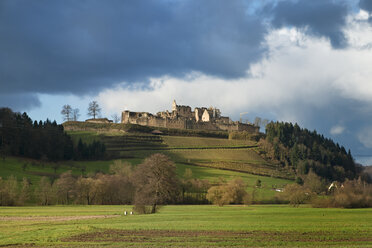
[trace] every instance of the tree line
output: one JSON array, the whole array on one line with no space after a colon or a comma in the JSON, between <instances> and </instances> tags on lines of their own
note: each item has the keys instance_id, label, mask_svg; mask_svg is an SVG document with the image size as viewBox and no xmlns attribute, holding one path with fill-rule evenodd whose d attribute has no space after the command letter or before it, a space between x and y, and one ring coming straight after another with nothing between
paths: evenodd
<instances>
[{"instance_id":1,"label":"tree line","mask_svg":"<svg viewBox=\"0 0 372 248\"><path fill-rule=\"evenodd\" d=\"M310 169L321 177L330 181L343 181L346 179L353 179L358 177L360 173L360 168L356 165L349 149L347 152L345 148L332 140L321 135L316 132L301 128L296 124L280 122L272 122L266 125L266 137L261 139L259 143L261 149L262 155L282 166L294 170L298 176L309 174Z\"/></svg>"},{"instance_id":2,"label":"tree line","mask_svg":"<svg viewBox=\"0 0 372 248\"><path fill-rule=\"evenodd\" d=\"M351 208L367 208L372 207L372 184L369 184L360 177L357 179L346 179L343 183L335 181L330 184L324 179L317 175L311 170L307 175L303 177L305 179L292 184L287 184L282 193L278 194L279 199L287 201L292 205L296 207L297 206L304 203L308 203L315 207L328 207Z\"/></svg>"},{"instance_id":3,"label":"tree line","mask_svg":"<svg viewBox=\"0 0 372 248\"><path fill-rule=\"evenodd\" d=\"M166 156L162 154L154 154L147 158L139 165L135 167L128 163L117 160L111 165L107 174L101 172L87 176L77 176L68 171L63 173L52 182L48 177L42 177L38 184L32 187L31 183L27 178L23 178L22 182L18 182L16 178L12 176L5 180L0 178L0 205L12 205L37 204L41 205L64 204L110 205L123 204L135 205L134 209L139 213L155 213L160 205L169 204L207 204L211 202L217 205L247 203L246 184L240 179L235 179L229 182L221 182L217 185L213 185L207 180L193 178L191 170L187 169L183 178L179 178L176 173L176 168L173 162Z\"/></svg>"},{"instance_id":4,"label":"tree line","mask_svg":"<svg viewBox=\"0 0 372 248\"><path fill-rule=\"evenodd\" d=\"M49 120L36 122L36 121L32 122L31 118L25 113L14 113L10 108L0 108L0 153L3 157L8 156L15 156L26 157L41 160L57 161L75 159L75 160L90 159L96 159L103 158L105 154L105 147L103 143L97 141L90 144L83 143L80 139L78 144L74 145L70 136L64 132L63 126Z\"/></svg>"},{"instance_id":5,"label":"tree line","mask_svg":"<svg viewBox=\"0 0 372 248\"><path fill-rule=\"evenodd\" d=\"M166 156L162 154L153 154L142 163L135 167L128 163L117 160L111 165L107 174L100 172L88 175L74 175L69 171L63 173L52 181L47 177L42 177L37 185L32 185L26 177L20 183L13 175L6 179L0 178L0 205L5 206L33 204L45 205L62 204L111 205L134 205L134 210L138 213L155 213L160 205L171 204L214 204L220 206L228 204L249 204L254 202L255 189L261 187L261 183L258 179L253 190L249 195L246 190L247 186L241 178L235 178L227 182L223 180L217 183L211 183L207 180L193 178L191 170L187 168L182 178L177 177L175 164ZM303 180L286 185L282 192L277 193L276 202L288 202L294 206L305 203L310 203L315 207L342 207L349 208L372 207L372 185L367 183L360 178L351 180L347 179L342 183L334 182L330 187L327 181L310 170L308 174L303 176Z\"/></svg>"}]
</instances>

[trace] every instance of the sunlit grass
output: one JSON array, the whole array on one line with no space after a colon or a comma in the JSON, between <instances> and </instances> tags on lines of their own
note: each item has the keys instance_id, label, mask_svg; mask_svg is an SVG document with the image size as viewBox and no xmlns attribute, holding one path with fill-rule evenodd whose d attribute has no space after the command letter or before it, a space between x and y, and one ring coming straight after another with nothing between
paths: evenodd
<instances>
[{"instance_id":1,"label":"sunlit grass","mask_svg":"<svg viewBox=\"0 0 372 248\"><path fill-rule=\"evenodd\" d=\"M256 205L252 206L168 206L161 208L159 213L151 215L120 216L116 218L64 221L38 221L38 217L49 216L120 215L125 210L130 210L132 206L62 206L40 207L0 207L0 245L21 244L33 244L41 246L54 246L63 245L68 246L83 245L79 242L61 242L67 238L81 233L100 232L107 230L163 230L199 232L206 231L250 232L254 232L254 236L248 236L247 240L226 240L225 246L234 246L234 242L238 243L247 242L253 246L276 246L287 247L331 245L335 247L370 247L372 243L372 209L322 209L305 207L293 208L288 206L268 205L264 206ZM34 220L22 220L2 221L3 216L16 217L35 216ZM157 248L165 244L170 245L166 238L159 238L158 243L153 243ZM195 242L209 246L213 243L200 237ZM114 242L95 243L93 239L91 244L100 245L114 245ZM130 243L124 242L115 242L123 246ZM142 242L136 245L147 247Z\"/></svg>"}]
</instances>

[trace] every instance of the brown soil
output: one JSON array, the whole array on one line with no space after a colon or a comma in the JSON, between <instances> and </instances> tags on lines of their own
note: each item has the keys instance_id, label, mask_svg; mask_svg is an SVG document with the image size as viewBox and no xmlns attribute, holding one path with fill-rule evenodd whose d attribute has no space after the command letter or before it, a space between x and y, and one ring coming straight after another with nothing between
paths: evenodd
<instances>
[{"instance_id":1,"label":"brown soil","mask_svg":"<svg viewBox=\"0 0 372 248\"><path fill-rule=\"evenodd\" d=\"M105 218L112 218L121 216L119 215L88 215L86 216L26 216L22 217L4 216L0 216L0 221L61 221L80 220L90 219Z\"/></svg>"},{"instance_id":2,"label":"brown soil","mask_svg":"<svg viewBox=\"0 0 372 248\"><path fill-rule=\"evenodd\" d=\"M270 232L261 231L241 232L219 231L186 231L164 230L120 230L112 229L98 232L86 233L63 239L63 241L74 242L112 242L149 243L163 241L175 243L194 242L205 242L209 243L224 242L241 242L245 240L253 242L321 242L325 241L332 242L349 242L362 241L367 242L372 241L372 238L366 233L355 236L336 235L325 232Z\"/></svg>"}]
</instances>

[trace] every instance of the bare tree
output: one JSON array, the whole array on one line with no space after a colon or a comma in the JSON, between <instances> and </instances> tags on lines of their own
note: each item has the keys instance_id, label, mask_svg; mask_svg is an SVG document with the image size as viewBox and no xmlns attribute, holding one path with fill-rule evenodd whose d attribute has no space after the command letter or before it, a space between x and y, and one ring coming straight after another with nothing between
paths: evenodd
<instances>
[{"instance_id":1,"label":"bare tree","mask_svg":"<svg viewBox=\"0 0 372 248\"><path fill-rule=\"evenodd\" d=\"M0 176L0 205L5 206L11 206L16 204L18 202L16 202L18 194L18 185L17 180L13 175L9 176L7 180L3 180Z\"/></svg>"},{"instance_id":2,"label":"bare tree","mask_svg":"<svg viewBox=\"0 0 372 248\"><path fill-rule=\"evenodd\" d=\"M24 177L22 182L22 186L21 191L19 197L19 204L21 205L25 204L29 199L30 201L31 195L31 186L30 181L26 178Z\"/></svg>"},{"instance_id":3,"label":"bare tree","mask_svg":"<svg viewBox=\"0 0 372 248\"><path fill-rule=\"evenodd\" d=\"M100 114L101 110L101 108L100 108L98 103L96 102L98 101L93 101L89 103L88 112L88 116L92 116L94 120L95 118L96 120L96 116Z\"/></svg>"},{"instance_id":4,"label":"bare tree","mask_svg":"<svg viewBox=\"0 0 372 248\"><path fill-rule=\"evenodd\" d=\"M116 114L111 115L112 119L113 119L114 123L119 123L121 118L120 117L119 115L115 113Z\"/></svg>"},{"instance_id":5,"label":"bare tree","mask_svg":"<svg viewBox=\"0 0 372 248\"><path fill-rule=\"evenodd\" d=\"M158 205L172 202L177 198L179 191L179 184L176 173L176 168L173 162L168 157L163 154L153 154L138 166L132 177L133 179L136 190L135 195L135 207L137 211L145 213L148 211L141 211L141 208L145 210L146 206L151 206L151 213L155 213Z\"/></svg>"},{"instance_id":6,"label":"bare tree","mask_svg":"<svg viewBox=\"0 0 372 248\"><path fill-rule=\"evenodd\" d=\"M67 104L63 106L62 109L61 113L63 116L64 120L69 121L70 121L72 116L71 117L72 113L72 109L70 105Z\"/></svg>"},{"instance_id":7,"label":"bare tree","mask_svg":"<svg viewBox=\"0 0 372 248\"><path fill-rule=\"evenodd\" d=\"M35 194L38 198L38 203L41 205L49 205L53 203L53 198L54 194L51 183L50 182L48 178L44 176L41 179L38 186L35 191Z\"/></svg>"},{"instance_id":8,"label":"bare tree","mask_svg":"<svg viewBox=\"0 0 372 248\"><path fill-rule=\"evenodd\" d=\"M80 109L77 108L73 109L72 113L73 117L73 121L77 121L80 116L79 111L79 110Z\"/></svg>"},{"instance_id":9,"label":"bare tree","mask_svg":"<svg viewBox=\"0 0 372 248\"><path fill-rule=\"evenodd\" d=\"M59 203L65 204L69 204L73 198L75 189L76 179L72 176L71 170L61 174L59 178L54 183L54 184L56 188L56 192Z\"/></svg>"},{"instance_id":10,"label":"bare tree","mask_svg":"<svg viewBox=\"0 0 372 248\"><path fill-rule=\"evenodd\" d=\"M77 181L76 182L76 187L77 199L78 203L91 205L94 201L97 195L97 187L95 187L96 182L97 181L92 178L88 177L88 178L79 177Z\"/></svg>"}]
</instances>

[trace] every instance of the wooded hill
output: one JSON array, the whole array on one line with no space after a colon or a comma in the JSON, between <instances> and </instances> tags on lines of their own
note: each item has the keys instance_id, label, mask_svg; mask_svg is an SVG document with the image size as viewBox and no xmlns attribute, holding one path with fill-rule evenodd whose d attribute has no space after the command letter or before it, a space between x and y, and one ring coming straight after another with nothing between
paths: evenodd
<instances>
[{"instance_id":1,"label":"wooded hill","mask_svg":"<svg viewBox=\"0 0 372 248\"><path fill-rule=\"evenodd\" d=\"M347 152L345 148L332 140L321 135L316 132L301 128L296 124L280 122L272 123L266 125L266 137L260 140L259 145L262 150L262 155L271 161L276 162L289 169L295 171L297 175L305 175L311 170L321 177L330 181L343 181L347 178L352 180L360 175L362 168L356 165L349 149Z\"/></svg>"},{"instance_id":2,"label":"wooded hill","mask_svg":"<svg viewBox=\"0 0 372 248\"><path fill-rule=\"evenodd\" d=\"M0 154L3 156L15 156L31 158L40 160L59 161L64 160L99 159L104 157L105 145L97 141L90 144L83 143L81 140L74 146L71 137L64 132L63 126L49 120L37 122L37 121L32 122L31 118L25 113L14 113L10 108L0 108Z\"/></svg>"}]
</instances>

